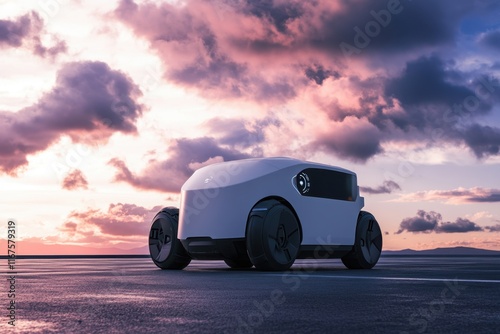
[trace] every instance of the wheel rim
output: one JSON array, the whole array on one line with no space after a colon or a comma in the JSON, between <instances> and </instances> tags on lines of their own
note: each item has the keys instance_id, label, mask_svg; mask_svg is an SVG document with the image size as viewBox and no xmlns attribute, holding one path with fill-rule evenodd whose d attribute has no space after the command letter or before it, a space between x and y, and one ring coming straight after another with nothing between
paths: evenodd
<instances>
[{"instance_id":1,"label":"wheel rim","mask_svg":"<svg viewBox=\"0 0 500 334\"><path fill-rule=\"evenodd\" d=\"M268 245L274 260L281 264L287 264L294 261L298 253L300 242L300 233L297 221L294 215L288 210L282 208L280 211L272 213L279 215L278 219L269 219L275 223L270 223L268 237Z\"/></svg>"},{"instance_id":2,"label":"wheel rim","mask_svg":"<svg viewBox=\"0 0 500 334\"><path fill-rule=\"evenodd\" d=\"M149 246L150 254L152 259L158 262L162 262L166 260L169 256L171 252L172 245L172 241L174 237L173 229L172 225L167 219L159 219L155 220L151 227L149 239Z\"/></svg>"},{"instance_id":3,"label":"wheel rim","mask_svg":"<svg viewBox=\"0 0 500 334\"><path fill-rule=\"evenodd\" d=\"M363 230L361 234L360 240L360 244L364 259L369 263L373 264L377 262L381 254L382 246L382 234L380 228L378 224L374 218L370 218L366 224L364 224Z\"/></svg>"}]
</instances>

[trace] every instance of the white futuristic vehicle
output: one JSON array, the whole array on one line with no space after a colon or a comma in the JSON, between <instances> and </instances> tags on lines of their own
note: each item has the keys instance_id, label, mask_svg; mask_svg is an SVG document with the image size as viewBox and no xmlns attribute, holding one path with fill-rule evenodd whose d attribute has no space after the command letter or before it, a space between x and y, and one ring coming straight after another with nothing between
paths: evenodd
<instances>
[{"instance_id":1,"label":"white futuristic vehicle","mask_svg":"<svg viewBox=\"0 0 500 334\"><path fill-rule=\"evenodd\" d=\"M154 217L149 236L149 250L153 262L161 269L184 269L192 259L207 260L223 259L230 268L249 268L253 266L260 270L288 270L297 258L313 258L317 259L340 258L346 267L353 269L370 269L378 262L382 248L382 235L380 227L373 215L360 209L364 206L364 198L359 195L356 174L342 168L288 158L260 158L218 163L200 168L182 185L180 210L172 207L164 208Z\"/></svg>"}]
</instances>

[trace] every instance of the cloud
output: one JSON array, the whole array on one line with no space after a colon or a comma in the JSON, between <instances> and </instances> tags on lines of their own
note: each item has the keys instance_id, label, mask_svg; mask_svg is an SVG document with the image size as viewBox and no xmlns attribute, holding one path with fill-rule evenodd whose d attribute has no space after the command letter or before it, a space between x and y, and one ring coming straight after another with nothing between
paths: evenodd
<instances>
[{"instance_id":1,"label":"cloud","mask_svg":"<svg viewBox=\"0 0 500 334\"><path fill-rule=\"evenodd\" d=\"M75 169L75 170L71 172L65 177L63 181L62 188L69 190L84 189L88 189L88 183L83 173L79 169Z\"/></svg>"},{"instance_id":2,"label":"cloud","mask_svg":"<svg viewBox=\"0 0 500 334\"><path fill-rule=\"evenodd\" d=\"M339 79L340 75L338 72L325 69L322 65L315 64L305 69L305 74L308 78L312 80L318 85L322 85L324 81L330 77L333 77Z\"/></svg>"},{"instance_id":3,"label":"cloud","mask_svg":"<svg viewBox=\"0 0 500 334\"><path fill-rule=\"evenodd\" d=\"M426 233L436 232L437 233L464 233L476 231L483 231L483 228L467 219L461 218L457 218L455 222L442 222L442 215L433 211L427 212L423 210L418 210L416 217L405 218L400 224L400 227L396 234L400 234L405 231L415 233L421 232Z\"/></svg>"},{"instance_id":4,"label":"cloud","mask_svg":"<svg viewBox=\"0 0 500 334\"><path fill-rule=\"evenodd\" d=\"M327 77L338 77L342 54L341 43L354 43L358 26L363 30L368 22L375 21L388 6L387 0L370 1L364 0L354 2L326 1L305 2L299 1L209 1L190 0L178 5L167 3L136 3L130 0L122 0L114 12L115 16L129 26L137 35L146 39L163 60L167 68L166 75L168 79L205 93L226 96L281 100L296 97L297 88L312 80L320 86ZM363 49L363 54L404 52L425 47L452 43L457 25L457 10L452 10L444 4L408 3L400 4L397 15L393 15L380 33L369 41L369 47ZM414 28L425 18L426 25L416 32Z\"/></svg>"},{"instance_id":5,"label":"cloud","mask_svg":"<svg viewBox=\"0 0 500 334\"><path fill-rule=\"evenodd\" d=\"M470 221L471 220L461 218L457 218L455 222L445 222L440 225L436 228L436 232L440 233L463 233L475 231L481 231L484 229L475 223Z\"/></svg>"},{"instance_id":6,"label":"cloud","mask_svg":"<svg viewBox=\"0 0 500 334\"><path fill-rule=\"evenodd\" d=\"M478 43L485 46L498 50L500 50L500 30L491 30L480 34L478 38Z\"/></svg>"},{"instance_id":7,"label":"cloud","mask_svg":"<svg viewBox=\"0 0 500 334\"><path fill-rule=\"evenodd\" d=\"M232 148L225 147L220 145L217 140L211 137L190 138L182 138L173 140L168 152L169 158L161 161L155 160L149 161L147 167L138 175L130 171L125 162L117 158L110 159L109 164L117 169L115 180L125 182L135 187L142 189L147 189L171 192L178 192L183 184L191 175L194 171L193 167L199 167L214 159L218 161L228 161L252 157L251 155L244 153Z\"/></svg>"},{"instance_id":8,"label":"cloud","mask_svg":"<svg viewBox=\"0 0 500 334\"><path fill-rule=\"evenodd\" d=\"M484 228L490 231L488 232L500 232L500 224L497 224L493 226L487 226Z\"/></svg>"},{"instance_id":9,"label":"cloud","mask_svg":"<svg viewBox=\"0 0 500 334\"><path fill-rule=\"evenodd\" d=\"M428 233L434 231L438 225L438 223L442 220L442 216L438 213L432 211L428 213L423 210L419 210L417 213L417 216L410 218L405 218L400 224L400 229L395 233L400 235L403 231L414 232L423 232Z\"/></svg>"},{"instance_id":10,"label":"cloud","mask_svg":"<svg viewBox=\"0 0 500 334\"><path fill-rule=\"evenodd\" d=\"M148 162L146 168L139 173L133 173L123 160L116 158L110 159L109 164L116 168L115 181L125 182L140 189L149 189L170 192L178 192L183 184L192 174L195 170L211 163L263 156L261 144L266 143L267 132L278 129L282 126L281 121L274 117L267 117L250 121L237 118L221 118L217 117L209 120L202 124L202 128L206 129L210 135L196 138L178 138L170 141L166 159L160 160L153 159Z\"/></svg>"},{"instance_id":11,"label":"cloud","mask_svg":"<svg viewBox=\"0 0 500 334\"><path fill-rule=\"evenodd\" d=\"M500 129L488 126L484 126L476 124L470 126L465 130L463 134L464 140L467 144L473 151L475 155L479 158L490 155L497 155L500 151Z\"/></svg>"},{"instance_id":12,"label":"cloud","mask_svg":"<svg viewBox=\"0 0 500 334\"><path fill-rule=\"evenodd\" d=\"M467 146L478 159L500 154L500 128L493 126L484 126L476 123L479 118L490 114L499 103L496 93L500 88L499 80L495 77L485 76L481 73L467 73L454 68L454 62L446 62L437 55L421 57L407 62L401 73L389 78L374 77L362 78L353 75L348 79L341 79L341 94L350 98L343 101L334 96L317 103L334 122L344 122L350 119L346 124L352 127L373 128L367 135L373 135L373 140L360 143L364 150L359 160L364 161L384 151L384 147L387 142L400 146L410 143L425 143L427 147L440 146L444 143ZM318 134L318 141L323 141L324 134ZM358 150L352 150L355 157ZM358 140L366 138L362 136Z\"/></svg>"},{"instance_id":13,"label":"cloud","mask_svg":"<svg viewBox=\"0 0 500 334\"><path fill-rule=\"evenodd\" d=\"M73 222L66 222L66 224L65 222L61 228L60 226L60 230L64 232L71 233L75 233L77 229L78 224L77 224Z\"/></svg>"},{"instance_id":14,"label":"cloud","mask_svg":"<svg viewBox=\"0 0 500 334\"><path fill-rule=\"evenodd\" d=\"M389 194L397 190L401 190L401 187L395 182L390 180L388 181L384 181L383 184L375 188L369 187L360 187L360 190L365 193L372 194Z\"/></svg>"},{"instance_id":15,"label":"cloud","mask_svg":"<svg viewBox=\"0 0 500 334\"><path fill-rule=\"evenodd\" d=\"M404 109L405 113L379 113L370 118L376 125L388 121L397 128L407 132L414 130L424 133L438 129L447 134L438 139L449 141L461 140L473 148L467 140L460 125L460 121L473 119L488 113L492 109L491 92L497 84L493 77L487 84L480 74L472 84L468 82L470 74L453 69L454 63L447 62L435 55L428 57L422 57L415 60L408 61L405 68L399 76L387 80L384 84L384 94L387 99L397 99ZM386 110L388 106L381 106ZM487 96L482 92L486 90Z\"/></svg>"},{"instance_id":16,"label":"cloud","mask_svg":"<svg viewBox=\"0 0 500 334\"><path fill-rule=\"evenodd\" d=\"M481 203L491 203L500 202L500 189L495 189L475 187L467 189L462 187L451 190L431 190L412 193L402 195L394 201L403 202L439 201L442 201L449 204Z\"/></svg>"},{"instance_id":17,"label":"cloud","mask_svg":"<svg viewBox=\"0 0 500 334\"><path fill-rule=\"evenodd\" d=\"M85 235L89 228L97 227L100 233L99 237L105 235L118 237L139 236L143 237L147 236L151 221L156 213L161 209L161 206L156 206L149 209L134 204L120 203L110 204L106 212L95 209L90 209L80 212L72 212L68 217L69 221L64 224L62 229L68 231Z\"/></svg>"},{"instance_id":18,"label":"cloud","mask_svg":"<svg viewBox=\"0 0 500 334\"><path fill-rule=\"evenodd\" d=\"M0 43L3 45L7 45L13 47L17 47L22 45L23 39L29 35L31 28L33 18L39 26L40 22L40 17L36 14L32 14L27 14L14 20L0 20Z\"/></svg>"},{"instance_id":19,"label":"cloud","mask_svg":"<svg viewBox=\"0 0 500 334\"><path fill-rule=\"evenodd\" d=\"M493 93L499 86L494 77L495 87L485 87L480 78L485 74L478 70L465 70L461 61L454 59L458 44L459 31L466 16L497 12L500 6L487 2L453 1L427 2L401 1L391 15L388 11L389 2L385 0L333 1L211 1L189 0L181 4L146 2L140 3L129 0L121 0L113 14L138 36L146 40L164 63L164 79L213 99L245 99L261 105L292 103L306 107L300 111L308 126L325 116L334 122L324 124L331 127L311 134L303 149L319 150L346 160L363 163L384 151L385 146L400 147L408 143L423 142L429 147L447 144L467 146L481 160L498 154L500 128L482 126L476 119L490 114L500 101ZM358 52L346 58L340 46L343 42L358 48ZM251 141L253 134L245 132L241 134ZM365 47L355 44L365 38ZM486 89L489 95L477 95ZM425 27L413 28L426 21Z\"/></svg>"},{"instance_id":20,"label":"cloud","mask_svg":"<svg viewBox=\"0 0 500 334\"><path fill-rule=\"evenodd\" d=\"M450 79L461 79L459 72L445 69L446 64L436 56L424 57L408 62L401 76L387 81L385 89L387 95L395 97L404 105L440 104L451 105L455 103L461 103L468 95L474 95L474 92L461 85L450 82Z\"/></svg>"},{"instance_id":21,"label":"cloud","mask_svg":"<svg viewBox=\"0 0 500 334\"><path fill-rule=\"evenodd\" d=\"M340 95L349 97L342 100L335 96L324 98L316 103L332 121L331 130L326 134L319 131L312 145L345 159L361 162L383 152L387 142L400 147L412 143L425 143L426 147L441 146L445 143L466 146L479 160L500 154L500 128L493 126L484 126L476 123L476 119L489 115L499 102L494 93L500 89L499 79L476 73L466 73L453 69L453 65L434 55L429 57L422 57L407 62L401 73L391 78L360 78L354 75L348 79L343 78L338 81L343 83L331 86L340 88Z\"/></svg>"},{"instance_id":22,"label":"cloud","mask_svg":"<svg viewBox=\"0 0 500 334\"><path fill-rule=\"evenodd\" d=\"M318 135L318 139L311 144L311 150L322 150L337 155L338 157L357 162L364 162L376 154L382 151L380 142L382 135L380 131L372 124L365 120L360 120L350 116L341 122L335 122L331 127L329 131Z\"/></svg>"},{"instance_id":23,"label":"cloud","mask_svg":"<svg viewBox=\"0 0 500 334\"><path fill-rule=\"evenodd\" d=\"M53 36L54 42L54 46L44 46L41 41L44 33L44 23L40 16L35 12L31 12L12 20L0 20L0 48L11 47L18 47L25 46L30 49L31 49L34 54L43 58L48 57L53 58L61 53L65 53L67 49L66 43Z\"/></svg>"},{"instance_id":24,"label":"cloud","mask_svg":"<svg viewBox=\"0 0 500 334\"><path fill-rule=\"evenodd\" d=\"M188 1L183 7L165 3L158 5L150 3L138 5L131 1L126 0L121 2L115 13L117 17L134 29L135 33L150 41L152 48L156 50L165 63L167 70L165 74L169 80L188 87L195 88L209 95L239 97L251 96L256 99L269 100L288 99L296 95L293 79L280 71L267 71L267 75L262 75L262 70L255 71L246 60L231 55L227 47L230 36L236 36L236 30L231 32L219 24L218 12L220 8L216 2ZM228 15L225 23L229 29L238 29L235 20ZM231 14L238 15L243 19L247 16L241 13L237 14L231 6L231 2L224 3ZM240 26L247 26L254 23L258 24L258 18L253 22L245 19Z\"/></svg>"},{"instance_id":25,"label":"cloud","mask_svg":"<svg viewBox=\"0 0 500 334\"><path fill-rule=\"evenodd\" d=\"M41 97L37 103L14 113L10 112L0 112L0 127L2 131L0 135L0 172L16 175L17 170L28 163L27 156L44 150L64 135L70 136L73 142L77 142L90 144L104 142L115 132L130 133L136 133L135 122L141 114L141 106L134 101L141 94L135 84L123 73L110 69L107 64L100 62L76 62L67 64L58 72L55 87Z\"/></svg>"},{"instance_id":26,"label":"cloud","mask_svg":"<svg viewBox=\"0 0 500 334\"><path fill-rule=\"evenodd\" d=\"M219 118L213 118L209 120L204 124L211 135L219 137L218 142L221 144L227 145L234 147L248 148L262 143L265 139L265 132L268 127L272 126L278 129L282 125L279 119L272 117L267 117L262 119L258 119L252 122L241 119Z\"/></svg>"}]
</instances>

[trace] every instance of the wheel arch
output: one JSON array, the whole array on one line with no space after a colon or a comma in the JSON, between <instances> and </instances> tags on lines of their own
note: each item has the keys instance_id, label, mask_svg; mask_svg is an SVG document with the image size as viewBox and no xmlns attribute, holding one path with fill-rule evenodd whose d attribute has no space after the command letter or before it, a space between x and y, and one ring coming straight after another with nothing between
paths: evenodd
<instances>
[{"instance_id":1,"label":"wheel arch","mask_svg":"<svg viewBox=\"0 0 500 334\"><path fill-rule=\"evenodd\" d=\"M302 244L303 236L303 232L302 223L296 211L289 201L288 201L284 198L280 196L274 195L270 196L268 196L263 198L259 200L253 205L248 214L247 221L245 227L245 231L247 231L250 216L253 209L259 204L265 201L270 200L275 200L286 206L293 214L297 220L299 226L300 236L300 241ZM246 237L246 232L245 234L245 239Z\"/></svg>"}]
</instances>

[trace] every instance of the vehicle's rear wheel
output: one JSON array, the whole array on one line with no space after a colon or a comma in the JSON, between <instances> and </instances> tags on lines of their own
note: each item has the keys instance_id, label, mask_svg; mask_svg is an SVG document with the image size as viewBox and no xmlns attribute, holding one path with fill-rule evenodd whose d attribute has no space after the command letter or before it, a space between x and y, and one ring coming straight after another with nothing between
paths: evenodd
<instances>
[{"instance_id":1,"label":"vehicle's rear wheel","mask_svg":"<svg viewBox=\"0 0 500 334\"><path fill-rule=\"evenodd\" d=\"M237 259L238 260L228 259L224 259L224 261L230 268L235 269L247 269L253 267L253 264L248 257L249 256L244 256Z\"/></svg>"},{"instance_id":2,"label":"vehicle's rear wheel","mask_svg":"<svg viewBox=\"0 0 500 334\"><path fill-rule=\"evenodd\" d=\"M176 208L168 207L161 210L153 219L149 237L149 247L150 255L154 263L161 269L183 269L190 263L191 259L185 250L177 236L179 210Z\"/></svg>"},{"instance_id":3,"label":"vehicle's rear wheel","mask_svg":"<svg viewBox=\"0 0 500 334\"><path fill-rule=\"evenodd\" d=\"M353 250L342 258L342 261L347 268L352 269L371 269L378 262L382 249L382 233L378 223L373 215L369 212L361 211L358 216L356 231L355 242Z\"/></svg>"},{"instance_id":4,"label":"vehicle's rear wheel","mask_svg":"<svg viewBox=\"0 0 500 334\"><path fill-rule=\"evenodd\" d=\"M299 223L293 212L285 205L274 199L259 202L251 211L248 220L246 234L246 241L249 258L255 267L260 270L275 271L286 270L292 266L298 254L301 241L301 233Z\"/></svg>"}]
</instances>

